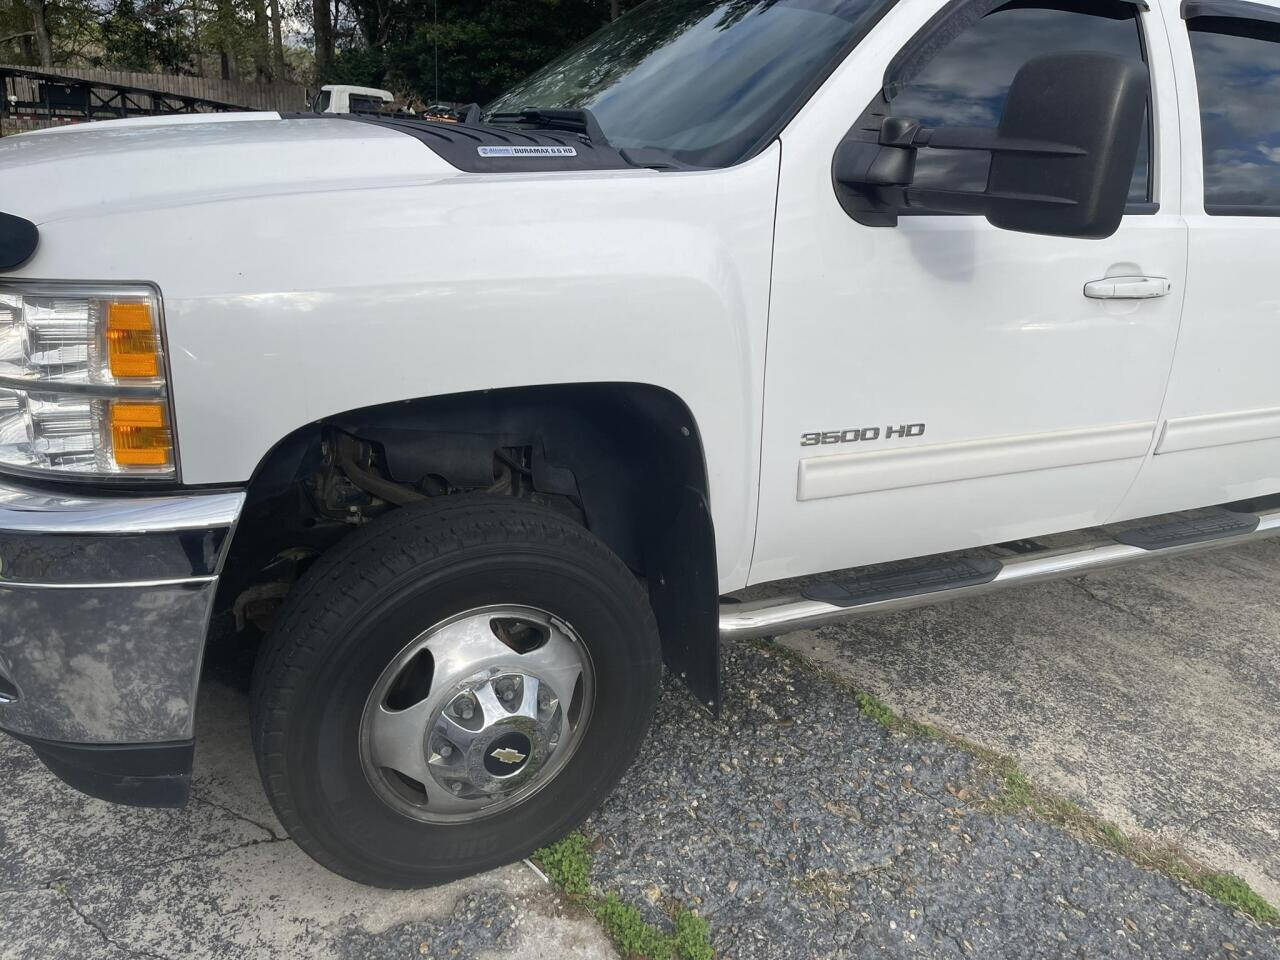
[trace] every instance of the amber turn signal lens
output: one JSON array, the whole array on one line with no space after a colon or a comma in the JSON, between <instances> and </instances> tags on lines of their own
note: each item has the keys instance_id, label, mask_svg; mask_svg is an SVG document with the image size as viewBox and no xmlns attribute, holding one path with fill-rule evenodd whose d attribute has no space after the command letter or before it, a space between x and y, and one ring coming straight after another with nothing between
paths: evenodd
<instances>
[{"instance_id":1,"label":"amber turn signal lens","mask_svg":"<svg viewBox=\"0 0 1280 960\"><path fill-rule=\"evenodd\" d=\"M157 379L160 374L159 340L149 304L134 302L112 302L107 307L106 339L108 366L112 375L117 378L136 378Z\"/></svg>"},{"instance_id":2,"label":"amber turn signal lens","mask_svg":"<svg viewBox=\"0 0 1280 960\"><path fill-rule=\"evenodd\" d=\"M167 421L165 404L157 402L136 402L116 401L111 403L110 416L113 455L117 465L129 467L162 467L172 464L172 436Z\"/></svg>"}]
</instances>

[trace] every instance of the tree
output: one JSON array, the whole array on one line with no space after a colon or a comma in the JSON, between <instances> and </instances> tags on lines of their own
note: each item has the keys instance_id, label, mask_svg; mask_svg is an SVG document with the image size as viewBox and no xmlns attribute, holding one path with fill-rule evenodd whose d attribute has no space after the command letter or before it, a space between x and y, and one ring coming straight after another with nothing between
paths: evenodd
<instances>
[{"instance_id":1,"label":"tree","mask_svg":"<svg viewBox=\"0 0 1280 960\"><path fill-rule=\"evenodd\" d=\"M266 0L251 0L252 12L252 30L249 44L250 52L254 65L255 77L258 83L265 83L271 80L270 50L270 38L268 30Z\"/></svg>"},{"instance_id":2,"label":"tree","mask_svg":"<svg viewBox=\"0 0 1280 960\"><path fill-rule=\"evenodd\" d=\"M33 65L38 63L39 57L35 40L35 32L32 26L30 9L26 0L0 0L0 62Z\"/></svg>"},{"instance_id":3,"label":"tree","mask_svg":"<svg viewBox=\"0 0 1280 960\"><path fill-rule=\"evenodd\" d=\"M419 100L484 101L553 58L639 0L0 0L0 60L49 66L62 63L119 67L144 72L212 74L233 78L255 76L261 82L297 76L319 83L337 81L378 85ZM683 9L693 0L671 0L672 8ZM288 40L300 23L303 42ZM757 0L724 0L729 5Z\"/></svg>"},{"instance_id":4,"label":"tree","mask_svg":"<svg viewBox=\"0 0 1280 960\"><path fill-rule=\"evenodd\" d=\"M280 0L270 0L272 39L272 71L274 79L281 80L286 78L287 73L283 50L281 5Z\"/></svg>"},{"instance_id":5,"label":"tree","mask_svg":"<svg viewBox=\"0 0 1280 960\"><path fill-rule=\"evenodd\" d=\"M341 34L337 56L325 70L317 53L317 81L326 83L336 79L382 86L426 101L484 102L607 22L612 12L612 0L349 0L347 8L352 30Z\"/></svg>"},{"instance_id":6,"label":"tree","mask_svg":"<svg viewBox=\"0 0 1280 960\"><path fill-rule=\"evenodd\" d=\"M38 50L40 65L44 67L52 67L54 63L53 47L47 23L44 0L27 0L32 22L36 45Z\"/></svg>"},{"instance_id":7,"label":"tree","mask_svg":"<svg viewBox=\"0 0 1280 960\"><path fill-rule=\"evenodd\" d=\"M233 55L237 51L240 28L233 0L215 0L214 15L208 26L208 36L218 55L220 79L225 80L232 80L232 67Z\"/></svg>"},{"instance_id":8,"label":"tree","mask_svg":"<svg viewBox=\"0 0 1280 960\"><path fill-rule=\"evenodd\" d=\"M184 11L177 0L142 0L141 6L134 0L116 0L101 19L100 28L102 54L93 59L99 64L143 72L187 73L192 71L197 53L193 34L187 30Z\"/></svg>"},{"instance_id":9,"label":"tree","mask_svg":"<svg viewBox=\"0 0 1280 960\"><path fill-rule=\"evenodd\" d=\"M335 44L332 13L329 0L312 0L312 22L315 45L315 60L317 78L325 78L331 70L335 51Z\"/></svg>"},{"instance_id":10,"label":"tree","mask_svg":"<svg viewBox=\"0 0 1280 960\"><path fill-rule=\"evenodd\" d=\"M102 13L97 4L101 0L0 0L0 62L49 67L65 63L83 63L91 50L100 44L98 28Z\"/></svg>"}]
</instances>

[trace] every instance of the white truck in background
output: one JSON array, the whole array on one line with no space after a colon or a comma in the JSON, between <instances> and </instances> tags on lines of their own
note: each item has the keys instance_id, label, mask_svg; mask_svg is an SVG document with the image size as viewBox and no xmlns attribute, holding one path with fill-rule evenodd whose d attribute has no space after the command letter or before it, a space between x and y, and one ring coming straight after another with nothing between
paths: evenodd
<instances>
[{"instance_id":1,"label":"white truck in background","mask_svg":"<svg viewBox=\"0 0 1280 960\"><path fill-rule=\"evenodd\" d=\"M1268 279L1280 257L1280 7L1272 0L653 0L459 123L327 112L289 119L270 113L107 122L5 138L0 152L0 728L31 744L52 770L80 789L121 802L178 806L189 794L197 681L207 640L233 631L259 639L251 724L264 787L287 832L318 861L357 881L395 887L437 883L522 857L575 827L618 782L646 734L664 662L709 709L720 704L719 643L1280 533L1280 311ZM748 604L727 596L747 586L849 570ZM1080 547L1046 551L1034 538L1096 528Z\"/></svg>"},{"instance_id":2,"label":"white truck in background","mask_svg":"<svg viewBox=\"0 0 1280 960\"><path fill-rule=\"evenodd\" d=\"M349 85L330 84L322 86L312 103L312 111L319 114L374 114L387 110L395 100L391 92L383 89Z\"/></svg>"}]
</instances>

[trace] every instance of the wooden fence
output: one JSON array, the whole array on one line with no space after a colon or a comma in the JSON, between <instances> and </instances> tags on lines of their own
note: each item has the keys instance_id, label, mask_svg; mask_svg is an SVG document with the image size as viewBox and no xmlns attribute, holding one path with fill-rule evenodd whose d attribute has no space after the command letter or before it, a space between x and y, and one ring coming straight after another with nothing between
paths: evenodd
<instances>
[{"instance_id":1,"label":"wooden fence","mask_svg":"<svg viewBox=\"0 0 1280 960\"><path fill-rule=\"evenodd\" d=\"M111 109L89 111L48 108L40 89L47 75L51 89L59 83L81 81L94 86L94 103L113 96L116 103L148 104L140 110L128 110L127 115L152 112L163 113L214 110L271 110L290 112L306 110L309 92L301 85L290 83L260 84L181 75L151 74L106 69L9 67L0 64L0 77L11 71L0 93L8 102L0 103L0 133L7 134L111 116Z\"/></svg>"}]
</instances>

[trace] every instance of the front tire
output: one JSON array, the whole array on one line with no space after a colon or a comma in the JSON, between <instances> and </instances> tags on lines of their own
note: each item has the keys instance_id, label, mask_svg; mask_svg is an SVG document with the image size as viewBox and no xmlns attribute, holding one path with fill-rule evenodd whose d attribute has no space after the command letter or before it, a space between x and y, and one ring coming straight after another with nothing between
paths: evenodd
<instances>
[{"instance_id":1,"label":"front tire","mask_svg":"<svg viewBox=\"0 0 1280 960\"><path fill-rule=\"evenodd\" d=\"M290 836L315 860L352 880L383 887L415 887L444 882L519 859L576 827L597 806L631 763L652 717L662 668L657 631L644 589L619 559L591 533L546 508L497 497L475 497L400 509L370 524L320 559L288 599L257 660L252 701L252 734L262 780L273 807Z\"/></svg>"}]
</instances>

